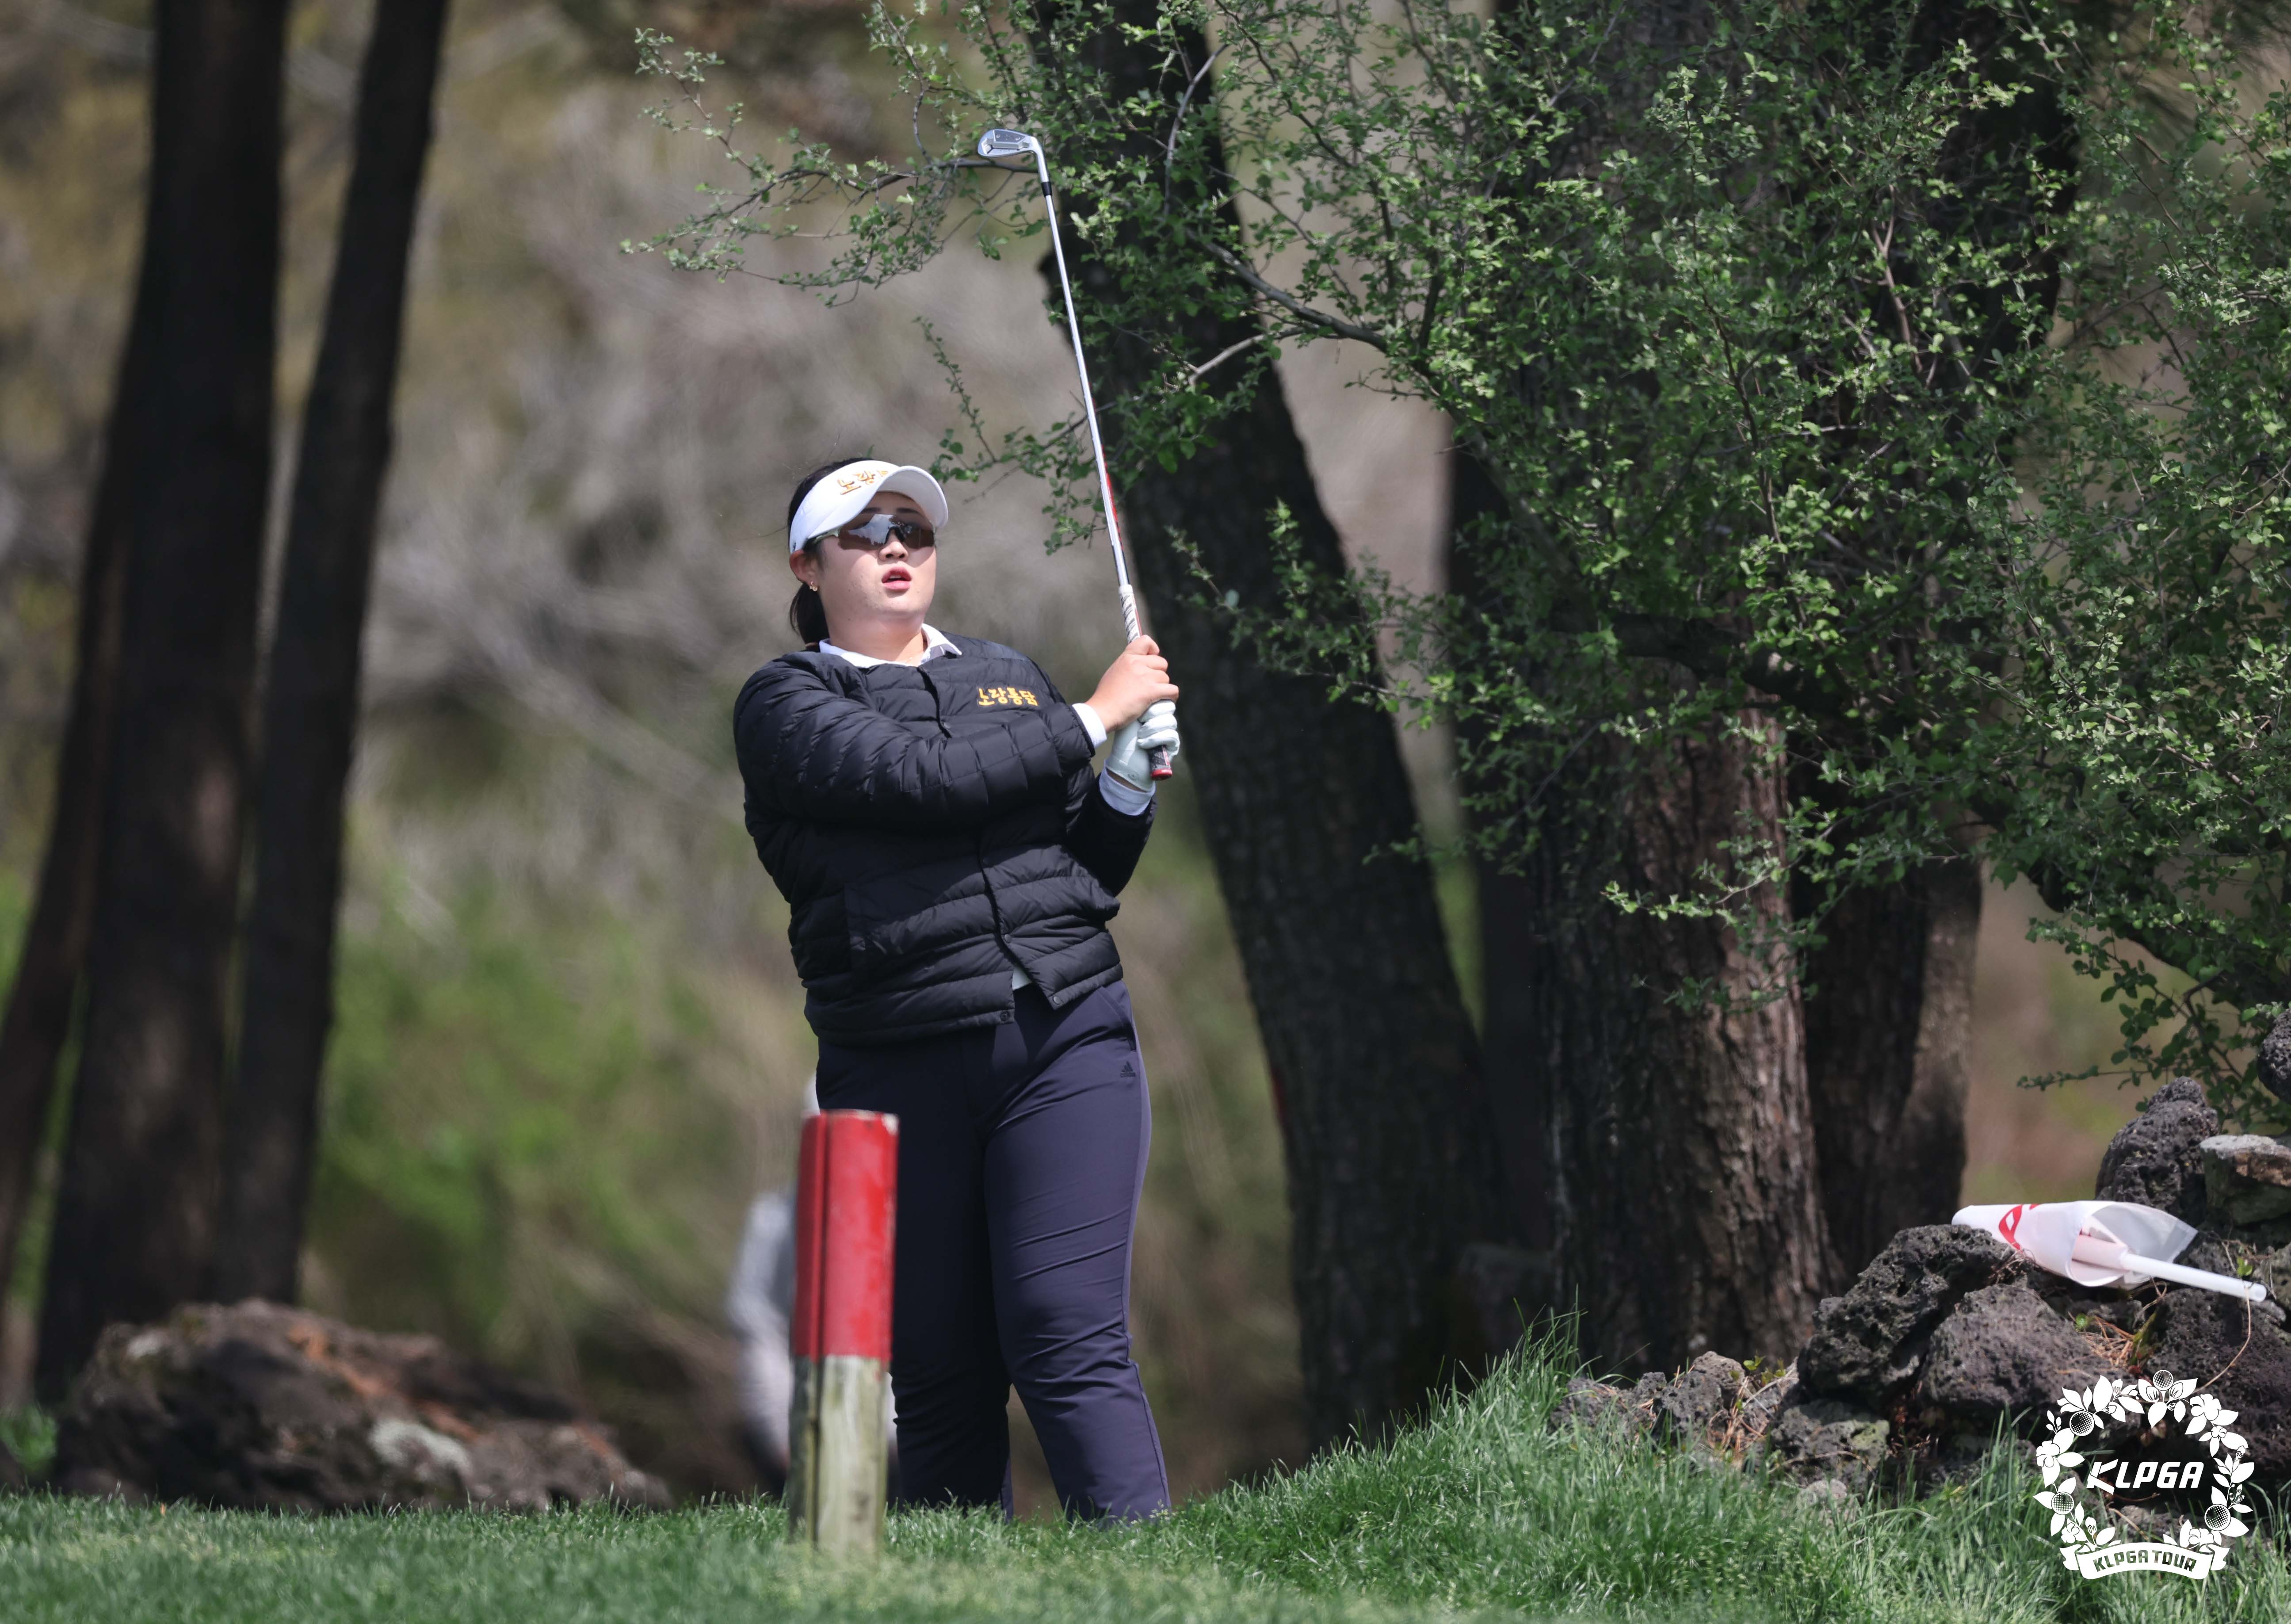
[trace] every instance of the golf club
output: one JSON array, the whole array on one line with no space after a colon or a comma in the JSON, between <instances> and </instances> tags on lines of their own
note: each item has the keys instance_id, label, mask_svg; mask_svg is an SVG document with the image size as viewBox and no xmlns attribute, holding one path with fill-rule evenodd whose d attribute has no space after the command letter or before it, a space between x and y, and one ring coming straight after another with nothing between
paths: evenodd
<instances>
[{"instance_id":1,"label":"golf club","mask_svg":"<svg viewBox=\"0 0 2291 1624\"><path fill-rule=\"evenodd\" d=\"M1038 172L1073 345L1105 518L1115 567L1127 643L1140 636L1140 624L1115 509L1114 497L1089 379L1073 293L1065 258L1044 148L1037 139L1023 131L993 127L981 135L976 150L982 158L998 159L1032 154ZM1173 776L1168 748L1158 747L1147 752L1151 776L1158 781Z\"/></svg>"}]
</instances>

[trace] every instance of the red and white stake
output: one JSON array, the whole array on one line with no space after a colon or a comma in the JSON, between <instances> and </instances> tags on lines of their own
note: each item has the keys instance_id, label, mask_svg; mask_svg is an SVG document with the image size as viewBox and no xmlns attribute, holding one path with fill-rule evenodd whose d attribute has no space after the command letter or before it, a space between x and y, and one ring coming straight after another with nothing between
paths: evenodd
<instances>
[{"instance_id":1,"label":"red and white stake","mask_svg":"<svg viewBox=\"0 0 2291 1624\"><path fill-rule=\"evenodd\" d=\"M800 1147L797 1202L797 1283L790 1344L794 1372L787 1503L791 1540L831 1552L873 1550L880 1541L888 1483L887 1438L897 1146L896 1116L871 1112L831 1109L805 1122Z\"/></svg>"}]
</instances>

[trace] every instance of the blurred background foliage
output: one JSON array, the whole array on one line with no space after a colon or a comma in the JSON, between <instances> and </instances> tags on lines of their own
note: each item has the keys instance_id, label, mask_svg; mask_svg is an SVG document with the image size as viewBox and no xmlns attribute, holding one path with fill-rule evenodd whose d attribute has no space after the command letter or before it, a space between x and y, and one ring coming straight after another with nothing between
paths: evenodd
<instances>
[{"instance_id":1,"label":"blurred background foliage","mask_svg":"<svg viewBox=\"0 0 2291 1624\"><path fill-rule=\"evenodd\" d=\"M753 130L800 125L860 157L906 140L851 0L679 4L460 0L414 255L398 432L366 647L366 719L356 771L340 992L305 1278L311 1306L371 1327L424 1331L577 1393L619 1428L634 1458L691 1491L747 1488L720 1298L748 1201L790 1180L798 1105L814 1058L779 903L741 828L727 707L745 673L790 646L778 529L794 477L842 450L925 459L954 418L920 324L944 340L991 422L1065 411L1073 377L1031 264L957 255L841 310L761 282L701 283L615 251L672 212L707 164L644 124L629 34L640 22L722 52ZM15 953L41 839L69 671L74 567L137 246L149 7L137 0L8 0L0 9L0 954ZM1279 1136L1244 987L1182 775L1116 924L1152 1074L1156 1135L1133 1282L1138 1351L1181 1496L1298 1456L1301 1442ZM2115 1022L2056 950L2025 941L2026 899L1991 892L1982 936L1968 1199L2079 1194L2133 1098L2105 1079L2038 1094L2015 1078L2107 1061ZM1083 691L1118 636L1100 556L1041 552L1043 492L1015 480L956 490L938 623L1027 647L1069 693ZM1324 500L1353 552L1425 582L1444 518L1444 424L1362 389L1332 344L1282 364ZM293 18L280 422L294 422L310 365L341 189L364 9L353 0L307 0ZM0 1412L23 1403L46 1226L36 1214L0 1327ZM1444 741L1419 728L1404 736L1428 824L1453 827ZM1468 990L1471 887L1451 866L1442 889ZM1024 1498L1039 1507L1048 1485L1016 1407Z\"/></svg>"}]
</instances>

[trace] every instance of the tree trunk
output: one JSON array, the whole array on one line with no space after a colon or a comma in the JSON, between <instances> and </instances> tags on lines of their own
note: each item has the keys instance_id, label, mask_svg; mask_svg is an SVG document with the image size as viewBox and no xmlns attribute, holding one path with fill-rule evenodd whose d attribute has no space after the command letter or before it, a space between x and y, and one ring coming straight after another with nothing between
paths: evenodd
<instances>
[{"instance_id":1,"label":"tree trunk","mask_svg":"<svg viewBox=\"0 0 2291 1624\"><path fill-rule=\"evenodd\" d=\"M1338 540L1321 505L1276 374L1266 371L1242 410L1221 422L1215 445L1172 471L1154 467L1130 481L1121 511L1153 627L1184 690L1185 757L1242 958L1281 1110L1293 1224L1292 1274L1301 1331L1307 1437L1316 1448L1356 1429L1378 1436L1484 1353L1480 1331L1461 1299L1458 1267L1468 1243L1505 1239L1500 1174L1478 1056L1426 864L1372 854L1418 832L1412 797L1389 717L1358 703L1330 701L1323 682L1272 672L1197 605L1176 543L1187 538L1220 587L1260 609L1281 601L1263 531L1275 501L1287 502L1308 560L1322 569L1344 567ZM1173 108L1186 81L1154 52L1101 32L1081 45L1080 66L1108 74L1121 93L1157 95ZM1157 357L1138 337L1105 338L1089 357L1104 396L1114 402L1154 376ZM1205 359L1255 334L1255 324L1197 311L1178 316L1157 336ZM1107 272L1085 248L1072 261L1083 308L1115 296ZM1155 10L1146 0L1118 0L1115 24L1151 24ZM1215 106L1205 84L1194 95L1193 118ZM1208 55L1197 34L1186 42L1195 63Z\"/></svg>"},{"instance_id":2,"label":"tree trunk","mask_svg":"<svg viewBox=\"0 0 2291 1624\"><path fill-rule=\"evenodd\" d=\"M1828 940L1802 972L1815 989L1801 1014L1805 1105L1823 1223L1806 1245L1827 1241L1821 1291L1840 1291L1900 1227L1944 1220L1957 1204L1965 1156L1964 1105L1980 894L1977 867L1969 862L1934 864L1899 886L1852 892L1828 923ZM1629 921L1598 921L1596 889L1572 879L1570 860L1545 855L1527 880L1487 859L1477 861L1486 1071L1521 1244L1540 1254L1557 1244L1555 1192L1572 1184L1578 1216L1590 1190L1584 1170L1608 1162L1574 1157L1572 1181L1555 1169L1559 1025L1581 1009L1582 985L1551 987L1545 979L1573 949L1553 919L1574 912L1577 926L1630 931ZM1773 1011L1780 1023L1743 1045L1717 1027L1679 1026L1651 1040L1642 1064L1673 1080L1700 1078L1748 1105L1770 1086L1789 1096L1787 1014ZM1452 484L1449 589L1472 600L1474 550L1458 534L1498 499L1474 462L1458 454ZM1609 945L1612 978L1625 987L1641 969L1621 941ZM1574 1105L1621 1128L1636 1106L1584 1100L1579 1087ZM1587 1347L1620 1358L1626 1345L1599 1330L1596 1316L1583 1327ZM1628 1033L1638 1017L1625 1011L1603 1023L1587 1020L1577 1043L1600 1030ZM1768 1077L1729 1065L1761 1053L1781 1067ZM1715 1343L1690 1330L1668 1363ZM1652 945L1668 926L1641 918L1635 940ZM1684 1045L1702 1056L1653 1059L1662 1042ZM1657 1274L1646 1289L1658 1298L1675 1296L1673 1283ZM1579 1251L1568 1278L1580 1282L1589 1266ZM1704 833L1713 842L1729 832L1723 817ZM1684 1099L1702 1112L1714 1103ZM1699 1200L1698 1186L1677 1193Z\"/></svg>"},{"instance_id":3,"label":"tree trunk","mask_svg":"<svg viewBox=\"0 0 2291 1624\"><path fill-rule=\"evenodd\" d=\"M270 445L278 244L284 0L159 0L154 68L153 152L139 309L150 311L149 409L157 414L136 480L126 545L117 721L105 789L84 1041L58 1205L36 1371L37 1392L59 1398L107 1321L149 1318L209 1290L216 1214L226 983L240 870L243 794Z\"/></svg>"},{"instance_id":4,"label":"tree trunk","mask_svg":"<svg viewBox=\"0 0 2291 1624\"><path fill-rule=\"evenodd\" d=\"M1528 881L1488 856L1473 857L1480 954L1483 1070L1498 1136L1512 1231L1532 1263L1523 1307L1528 1314L1559 1306L1551 1293L1556 1231L1553 1201L1551 1077L1535 1047L1538 997L1528 981L1535 955L1533 891ZM1505 523L1507 505L1478 462L1460 447L1451 446L1448 458L1449 501L1444 536L1443 589L1467 607L1481 605L1484 589L1479 562L1487 525ZM1471 780L1468 760L1475 731L1467 721L1459 734L1459 772L1467 795L1486 787ZM1467 801L1466 818L1477 832L1485 824Z\"/></svg>"},{"instance_id":5,"label":"tree trunk","mask_svg":"<svg viewBox=\"0 0 2291 1624\"><path fill-rule=\"evenodd\" d=\"M117 702L125 528L155 414L146 384L151 322L139 298L123 355L106 437L103 463L81 564L75 671L38 891L0 1029L0 1295L12 1274L92 927L101 805Z\"/></svg>"},{"instance_id":6,"label":"tree trunk","mask_svg":"<svg viewBox=\"0 0 2291 1624\"><path fill-rule=\"evenodd\" d=\"M1719 842L1739 832L1773 836L1783 807L1781 781L1739 740L1678 740L1634 763L1618 794L1558 803L1543 821L1544 839L1526 861L1534 908L1533 953L1517 977L1532 1005L1533 1053L1550 1080L1560 1294L1581 1310L1585 1355L1621 1371L1673 1368L1706 1350L1787 1358L1803 1340L1830 1274L1806 1081L1801 1003L1794 986L1752 1009L1683 1007L1666 999L1696 977L1738 996L1776 974L1716 922L1622 912L1599 894L1607 878L1654 896L1690 894L1702 864L1725 863ZM1769 891L1754 902L1777 923L1786 899Z\"/></svg>"},{"instance_id":7,"label":"tree trunk","mask_svg":"<svg viewBox=\"0 0 2291 1624\"><path fill-rule=\"evenodd\" d=\"M1958 1202L1965 1157L1965 1106L1981 890L1978 865L1970 858L1927 865L1896 885L1849 891L1824 923L1825 945L1810 955L1806 968L1805 1044L1824 1211L1837 1266L1827 1289L1840 1293L1900 1228L1947 1221Z\"/></svg>"},{"instance_id":8,"label":"tree trunk","mask_svg":"<svg viewBox=\"0 0 2291 1624\"><path fill-rule=\"evenodd\" d=\"M446 16L446 0L380 0L362 68L354 158L319 353L306 407L288 525L280 607L267 680L257 809L255 892L246 933L237 1080L227 1109L222 1226L216 1262L219 1295L293 1301L317 1130L318 1089L333 1009L335 924L341 886L344 798L358 718L361 646L380 501L392 445L391 406L400 346L407 269Z\"/></svg>"},{"instance_id":9,"label":"tree trunk","mask_svg":"<svg viewBox=\"0 0 2291 1624\"><path fill-rule=\"evenodd\" d=\"M1574 1331L1583 1354L1614 1368L1673 1367L1707 1348L1788 1354L1802 1338L1827 1274L1798 1000L1793 993L1755 1011L1725 1016L1665 1002L1691 975L1744 991L1753 969L1727 935L1709 925L1622 913L1600 894L1609 878L1661 896L1683 892L1745 811L1771 826L1781 814L1781 786L1752 772L1740 747L1684 744L1620 778L1608 763L1561 786L1533 855L1491 853L1475 859L1483 984L1483 1034L1516 1232L1540 1267L1531 1279L1542 1298L1523 1306L1582 1313ZM1486 605L1478 527L1505 527L1507 502L1475 460L1452 451L1447 584L1467 611ZM1634 45L1671 53L1703 39L1711 19L1702 0L1644 0L1623 30ZM1654 69L1647 81L1620 76L1599 107L1587 108L1581 147L1596 145L1607 113L1644 99ZM1467 796L1497 787L1473 780L1470 723L1458 737ZM1514 0L1497 0L1496 15L1508 20Z\"/></svg>"},{"instance_id":10,"label":"tree trunk","mask_svg":"<svg viewBox=\"0 0 2291 1624\"><path fill-rule=\"evenodd\" d=\"M1740 982L1735 946L1706 928L1618 914L1597 900L1606 834L1577 808L1553 820L1526 881L1480 864L1486 1036L1494 1097L1519 1220L1532 1246L1551 1232L1564 1286L1580 1293L1586 1351L1629 1363L1674 1363L1708 1346L1787 1352L1820 1290L1837 1290L1903 1224L1944 1218L1955 1203L1963 1162L1963 1098L1979 880L1969 866L1937 865L1901 886L1853 894L1833 920L1829 944L1805 969L1821 993L1803 1007L1793 997L1749 1016L1684 1019L1658 1001L1686 974ZM1782 786L1752 782L1721 752L1687 750L1628 792L1621 871L1657 893L1687 889L1695 852L1713 853L1743 806L1778 816ZM1705 35L1709 13L1697 0L1652 0L1636 10L1628 35L1656 48L1688 45ZM1450 583L1470 600L1472 549L1455 545L1456 528L1500 501L1475 464L1457 458ZM1954 0L1919 19L1949 35ZM1636 100L1644 87L1617 84L1616 96Z\"/></svg>"},{"instance_id":11,"label":"tree trunk","mask_svg":"<svg viewBox=\"0 0 2291 1624\"><path fill-rule=\"evenodd\" d=\"M1901 1226L1944 1221L1958 1202L1965 1160L1964 1107L1982 880L1974 862L1961 859L1928 864L1897 883L1848 892L1822 926L1828 942L1807 961L1807 1066L1816 1115L1823 1200L1836 1256L1832 1289L1840 1290ZM2075 130L2055 84L2029 81L2012 56L2010 20L1964 0L1931 0L1912 16L1901 46L1912 66L1925 67L1965 46L1987 73L2030 92L1966 118L1941 157L1949 189L1941 229L1986 244L2027 243L2047 203L2030 167L2064 176L2073 171ZM1882 522L1860 539L1860 548L1915 582L1925 550L1949 547L1954 536L1905 534ZM1962 377L1976 386L1990 371L1987 359L2026 342L1993 300ZM1899 15L1874 10L1861 16L1872 50L1889 49ZM2032 255L2026 269L2049 304L2058 286L2058 266ZM1822 794L1816 775L1802 772L1794 790L1804 796ZM1922 268L1905 261L1898 275L1917 281Z\"/></svg>"}]
</instances>

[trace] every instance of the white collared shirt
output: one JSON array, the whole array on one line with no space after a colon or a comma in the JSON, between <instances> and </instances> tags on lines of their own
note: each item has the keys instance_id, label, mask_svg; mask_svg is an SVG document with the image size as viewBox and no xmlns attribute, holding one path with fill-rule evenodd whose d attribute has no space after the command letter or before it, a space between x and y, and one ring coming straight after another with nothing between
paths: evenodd
<instances>
[{"instance_id":1,"label":"white collared shirt","mask_svg":"<svg viewBox=\"0 0 2291 1624\"><path fill-rule=\"evenodd\" d=\"M1103 771L1099 776L1100 792L1115 812L1134 816L1145 811L1153 802L1153 790L1139 790ZM925 623L922 629L926 647L914 664L925 663L936 656L960 655L961 651L943 631ZM1109 732L1102 719L1087 702L1072 704L1095 750L1105 743ZM819 651L835 655L863 670L896 662L849 651L823 639L817 645ZM1011 984L1014 990L1029 983L1030 978L1023 969L1014 969Z\"/></svg>"},{"instance_id":2,"label":"white collared shirt","mask_svg":"<svg viewBox=\"0 0 2291 1624\"><path fill-rule=\"evenodd\" d=\"M944 632L927 623L922 628L926 647L924 652L914 663L921 663L941 655L959 655L961 651ZM847 650L823 639L818 645L819 652L832 654L862 669L870 668L894 662Z\"/></svg>"}]
</instances>

